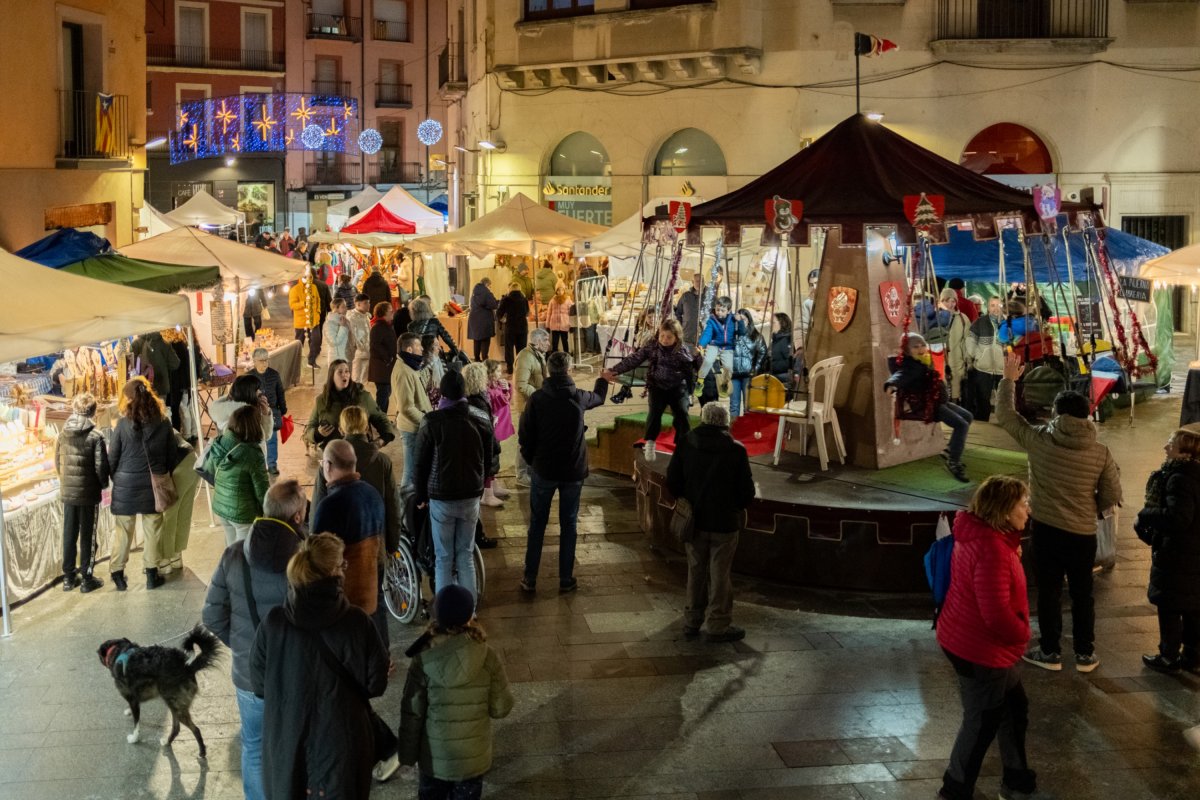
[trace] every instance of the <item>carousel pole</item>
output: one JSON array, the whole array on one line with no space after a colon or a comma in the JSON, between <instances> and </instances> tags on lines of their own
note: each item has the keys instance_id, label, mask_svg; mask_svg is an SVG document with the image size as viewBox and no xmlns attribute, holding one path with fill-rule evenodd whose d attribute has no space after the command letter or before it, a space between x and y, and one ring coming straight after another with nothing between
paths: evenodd
<instances>
[{"instance_id":1,"label":"carousel pole","mask_svg":"<svg viewBox=\"0 0 1200 800\"><path fill-rule=\"evenodd\" d=\"M2 630L0 630L0 638L8 638L12 637L11 610L9 602L7 588L6 530L3 511L0 509L0 613L2 613Z\"/></svg>"},{"instance_id":2,"label":"carousel pole","mask_svg":"<svg viewBox=\"0 0 1200 800\"><path fill-rule=\"evenodd\" d=\"M195 357L193 329L189 323L187 327L187 341L189 365L191 377L191 405L195 423L200 452L196 464L202 464L206 448L206 440L203 434L198 395L198 372ZM216 522L213 516L211 491L207 481L202 481L209 515L209 526L215 526Z\"/></svg>"}]
</instances>

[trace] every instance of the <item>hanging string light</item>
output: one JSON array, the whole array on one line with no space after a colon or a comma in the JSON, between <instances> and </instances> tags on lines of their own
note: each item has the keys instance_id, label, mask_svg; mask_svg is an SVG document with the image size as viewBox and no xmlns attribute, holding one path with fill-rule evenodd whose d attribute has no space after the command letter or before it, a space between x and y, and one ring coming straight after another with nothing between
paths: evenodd
<instances>
[{"instance_id":1,"label":"hanging string light","mask_svg":"<svg viewBox=\"0 0 1200 800\"><path fill-rule=\"evenodd\" d=\"M443 129L441 124L435 120L431 119L426 119L417 126L417 136L419 141L426 146L432 146L442 139Z\"/></svg>"},{"instance_id":2,"label":"hanging string light","mask_svg":"<svg viewBox=\"0 0 1200 800\"><path fill-rule=\"evenodd\" d=\"M378 130L372 128L368 128L359 133L358 142L361 151L369 155L373 155L381 149L383 142L381 134Z\"/></svg>"}]
</instances>

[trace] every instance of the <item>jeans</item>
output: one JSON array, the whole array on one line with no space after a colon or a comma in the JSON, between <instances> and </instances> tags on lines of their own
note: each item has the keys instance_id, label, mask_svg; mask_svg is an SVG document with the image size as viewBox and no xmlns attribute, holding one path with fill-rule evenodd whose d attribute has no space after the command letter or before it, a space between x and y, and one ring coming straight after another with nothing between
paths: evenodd
<instances>
[{"instance_id":1,"label":"jeans","mask_svg":"<svg viewBox=\"0 0 1200 800\"><path fill-rule=\"evenodd\" d=\"M739 377L733 377L729 399L730 420L736 419L742 413L742 409L751 380L751 375Z\"/></svg>"},{"instance_id":2,"label":"jeans","mask_svg":"<svg viewBox=\"0 0 1200 800\"><path fill-rule=\"evenodd\" d=\"M403 465L404 469L401 486L407 488L413 488L415 481L415 452L416 432L410 432L400 431L399 434L403 448Z\"/></svg>"},{"instance_id":3,"label":"jeans","mask_svg":"<svg viewBox=\"0 0 1200 800\"><path fill-rule=\"evenodd\" d=\"M702 383L718 359L718 357L725 369L732 373L733 367L733 349L723 349L711 344L705 347L705 355L698 376L698 381Z\"/></svg>"},{"instance_id":4,"label":"jeans","mask_svg":"<svg viewBox=\"0 0 1200 800\"><path fill-rule=\"evenodd\" d=\"M322 348L323 338L323 323L310 331L309 344L309 351L308 362L310 366L315 367Z\"/></svg>"},{"instance_id":5,"label":"jeans","mask_svg":"<svg viewBox=\"0 0 1200 800\"><path fill-rule=\"evenodd\" d=\"M77 554L79 559L78 570L85 574L91 574L94 562L93 544L95 540L96 520L99 506L87 505L64 504L63 515L64 522L63 541L63 556L62 569L64 575L73 575L76 571ZM79 548L77 552L77 541Z\"/></svg>"},{"instance_id":6,"label":"jeans","mask_svg":"<svg viewBox=\"0 0 1200 800\"><path fill-rule=\"evenodd\" d=\"M428 774L421 772L419 777L418 800L478 800L482 797L483 775L473 778L460 781L445 781Z\"/></svg>"},{"instance_id":7,"label":"jeans","mask_svg":"<svg viewBox=\"0 0 1200 800\"><path fill-rule=\"evenodd\" d=\"M947 424L952 430L948 448L949 461L955 463L961 462L962 456L970 426L974 417L965 409L952 403L946 402L935 410L934 417L937 421Z\"/></svg>"},{"instance_id":8,"label":"jeans","mask_svg":"<svg viewBox=\"0 0 1200 800\"><path fill-rule=\"evenodd\" d=\"M382 413L387 414L389 406L391 390L391 386L390 381L383 381L381 382L375 382L376 392L376 403L379 409Z\"/></svg>"},{"instance_id":9,"label":"jeans","mask_svg":"<svg viewBox=\"0 0 1200 800\"><path fill-rule=\"evenodd\" d=\"M267 464L269 469L273 470L277 468L279 439L279 431L276 429L266 443L267 455Z\"/></svg>"},{"instance_id":10,"label":"jeans","mask_svg":"<svg viewBox=\"0 0 1200 800\"><path fill-rule=\"evenodd\" d=\"M486 360L490 351L491 337L473 340L473 346L474 360L478 362Z\"/></svg>"},{"instance_id":11,"label":"jeans","mask_svg":"<svg viewBox=\"0 0 1200 800\"><path fill-rule=\"evenodd\" d=\"M661 389L652 385L648 387L648 410L647 423L644 435L646 441L656 440L661 430L663 413L669 407L672 414L677 444L690 428L690 423L686 404L687 396L682 387L672 390Z\"/></svg>"},{"instance_id":12,"label":"jeans","mask_svg":"<svg viewBox=\"0 0 1200 800\"><path fill-rule=\"evenodd\" d=\"M1190 668L1200 665L1200 612L1172 608L1159 603L1157 610L1160 634L1159 652L1165 659L1172 660L1182 657L1184 664Z\"/></svg>"},{"instance_id":13,"label":"jeans","mask_svg":"<svg viewBox=\"0 0 1200 800\"><path fill-rule=\"evenodd\" d=\"M262 766L263 721L265 704L263 699L256 696L250 691L236 688L236 697L241 723L240 733L241 745L241 771L244 795L247 800L264 800L265 796L263 785Z\"/></svg>"},{"instance_id":14,"label":"jeans","mask_svg":"<svg viewBox=\"0 0 1200 800\"><path fill-rule=\"evenodd\" d=\"M559 493L559 514L560 532L559 555L559 586L567 586L572 582L577 536L577 522L583 481L557 481L544 479L531 468L530 515L524 577L529 584L536 584L542 552L545 533L555 492Z\"/></svg>"},{"instance_id":15,"label":"jeans","mask_svg":"<svg viewBox=\"0 0 1200 800\"><path fill-rule=\"evenodd\" d=\"M963 713L963 720L951 753L949 765L943 777L942 795L950 800L971 800L984 757L993 740L997 738L1003 767L1003 784L1019 792L1032 793L1036 788L1036 774L1028 768L1025 739L1028 722L1028 700L1021 682L1020 664L1005 668L988 668L967 661L945 651L958 677Z\"/></svg>"},{"instance_id":16,"label":"jeans","mask_svg":"<svg viewBox=\"0 0 1200 800\"><path fill-rule=\"evenodd\" d=\"M1037 607L1041 649L1046 654L1061 654L1062 615L1061 597L1063 578L1067 579L1073 622L1073 648L1076 655L1092 655L1094 650L1094 628L1093 569L1098 537L1088 534L1074 534L1036 520L1032 522L1032 539L1034 550L1034 572L1038 587Z\"/></svg>"},{"instance_id":17,"label":"jeans","mask_svg":"<svg viewBox=\"0 0 1200 800\"><path fill-rule=\"evenodd\" d=\"M473 556L474 540L480 505L480 497L446 501L431 499L429 503L429 512L435 552L435 580L437 589L455 583L469 590L477 600L478 593Z\"/></svg>"},{"instance_id":18,"label":"jeans","mask_svg":"<svg viewBox=\"0 0 1200 800\"><path fill-rule=\"evenodd\" d=\"M721 633L729 628L732 619L733 591L731 572L738 536L737 532L717 533L696 531L693 539L685 543L688 568L684 622L688 628L698 629L704 624L707 612L708 633L713 634Z\"/></svg>"},{"instance_id":19,"label":"jeans","mask_svg":"<svg viewBox=\"0 0 1200 800\"><path fill-rule=\"evenodd\" d=\"M973 369L967 372L966 397L966 404L976 420L983 422L989 422L992 411L991 402L992 393L997 387L1002 376Z\"/></svg>"},{"instance_id":20,"label":"jeans","mask_svg":"<svg viewBox=\"0 0 1200 800\"><path fill-rule=\"evenodd\" d=\"M508 373L512 374L514 366L516 354L527 346L528 333L524 333L519 336L509 339L506 334L504 349L504 358Z\"/></svg>"}]
</instances>

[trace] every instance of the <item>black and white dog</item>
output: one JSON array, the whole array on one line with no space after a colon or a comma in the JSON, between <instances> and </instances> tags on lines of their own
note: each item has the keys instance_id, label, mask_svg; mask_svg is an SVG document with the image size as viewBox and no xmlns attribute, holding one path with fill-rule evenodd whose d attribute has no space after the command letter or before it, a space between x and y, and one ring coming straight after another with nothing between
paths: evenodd
<instances>
[{"instance_id":1,"label":"black and white dog","mask_svg":"<svg viewBox=\"0 0 1200 800\"><path fill-rule=\"evenodd\" d=\"M184 641L181 648L158 646L141 647L127 639L106 640L98 649L99 660L111 673L117 689L129 704L126 714L132 717L135 729L126 737L130 744L140 740L140 704L157 696L163 699L172 714L172 727L168 736L165 732L159 743L164 746L170 745L178 734L182 723L193 733L198 744L200 758L206 758L206 748L200 731L191 718L190 707L198 691L196 673L215 665L222 647L216 635L198 623Z\"/></svg>"}]
</instances>

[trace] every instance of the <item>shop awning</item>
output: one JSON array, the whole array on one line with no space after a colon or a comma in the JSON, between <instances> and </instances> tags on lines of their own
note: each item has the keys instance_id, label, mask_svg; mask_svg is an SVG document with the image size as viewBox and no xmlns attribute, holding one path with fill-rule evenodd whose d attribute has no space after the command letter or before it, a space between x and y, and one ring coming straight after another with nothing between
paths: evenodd
<instances>
[{"instance_id":1,"label":"shop awning","mask_svg":"<svg viewBox=\"0 0 1200 800\"><path fill-rule=\"evenodd\" d=\"M45 267L0 250L0 284L5 287L5 311L0 316L0 362L8 362L120 337L189 324L189 311L186 298L175 294L164 294L107 283Z\"/></svg>"},{"instance_id":2,"label":"shop awning","mask_svg":"<svg viewBox=\"0 0 1200 800\"><path fill-rule=\"evenodd\" d=\"M462 228L447 233L415 239L408 244L412 250L482 257L491 254L502 254L535 256L558 249L572 250L576 240L592 238L605 231L605 227L582 222L551 210L518 193L499 207Z\"/></svg>"},{"instance_id":3,"label":"shop awning","mask_svg":"<svg viewBox=\"0 0 1200 800\"><path fill-rule=\"evenodd\" d=\"M244 293L252 288L264 288L278 285L299 279L308 265L304 262L207 233L192 227L182 227L121 248L121 254L136 259L161 263L218 268L228 291L236 287Z\"/></svg>"},{"instance_id":4,"label":"shop awning","mask_svg":"<svg viewBox=\"0 0 1200 800\"><path fill-rule=\"evenodd\" d=\"M82 231L72 228L63 228L15 252L18 257L47 266L56 268L111 250L109 241L89 231Z\"/></svg>"},{"instance_id":5,"label":"shop awning","mask_svg":"<svg viewBox=\"0 0 1200 800\"><path fill-rule=\"evenodd\" d=\"M239 224L245 222L245 214L226 206L206 191L202 189L177 208L164 214L166 218L180 225L189 226L207 225L216 227Z\"/></svg>"},{"instance_id":6,"label":"shop awning","mask_svg":"<svg viewBox=\"0 0 1200 800\"><path fill-rule=\"evenodd\" d=\"M134 259L114 253L92 257L63 267L62 271L110 283L158 292L177 292L181 290L209 288L220 283L220 272L217 266L194 266L165 264Z\"/></svg>"},{"instance_id":7,"label":"shop awning","mask_svg":"<svg viewBox=\"0 0 1200 800\"><path fill-rule=\"evenodd\" d=\"M381 204L377 204L351 223L344 226L339 233L348 234L382 233L399 234L416 234L416 227L414 223L395 214Z\"/></svg>"}]
</instances>

